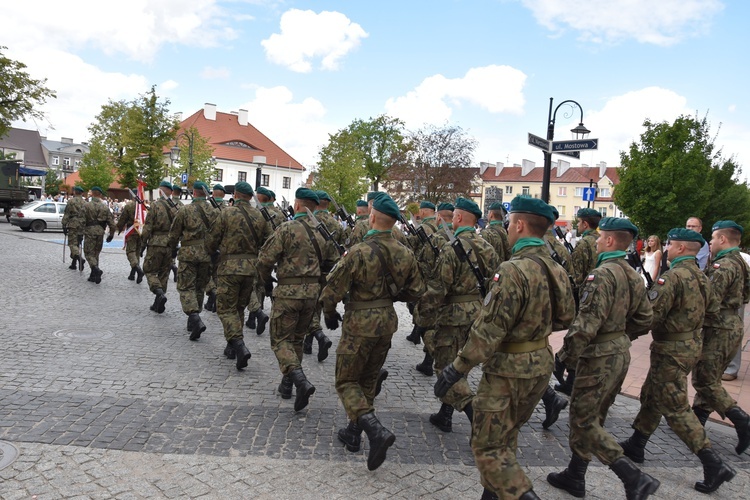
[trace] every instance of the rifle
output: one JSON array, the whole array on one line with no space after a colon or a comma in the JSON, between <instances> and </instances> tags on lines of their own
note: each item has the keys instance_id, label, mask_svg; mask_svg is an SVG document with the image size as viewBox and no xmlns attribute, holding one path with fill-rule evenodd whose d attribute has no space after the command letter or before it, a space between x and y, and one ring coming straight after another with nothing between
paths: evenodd
<instances>
[{"instance_id":1,"label":"rifle","mask_svg":"<svg viewBox=\"0 0 750 500\"><path fill-rule=\"evenodd\" d=\"M212 196L207 196L207 199L213 208L217 209L221 211L222 207L216 201Z\"/></svg>"},{"instance_id":2,"label":"rifle","mask_svg":"<svg viewBox=\"0 0 750 500\"><path fill-rule=\"evenodd\" d=\"M477 285L481 297L484 298L486 294L485 278L477 264L473 263L469 257L472 250L471 249L467 252L464 248L460 240L456 238L452 231L448 228L447 224L443 224L444 230L448 237L450 244L460 261L468 263L478 282Z\"/></svg>"},{"instance_id":3,"label":"rifle","mask_svg":"<svg viewBox=\"0 0 750 500\"><path fill-rule=\"evenodd\" d=\"M651 289L654 283L650 273L646 271L643 267L639 257L633 252L628 251L626 258L631 267L640 273L645 277L647 284L647 289Z\"/></svg>"},{"instance_id":4,"label":"rifle","mask_svg":"<svg viewBox=\"0 0 750 500\"><path fill-rule=\"evenodd\" d=\"M356 224L353 218L348 212L344 206L340 206L331 196L331 200L336 210L337 215L343 220L347 222L348 227L352 227Z\"/></svg>"},{"instance_id":5,"label":"rifle","mask_svg":"<svg viewBox=\"0 0 750 500\"><path fill-rule=\"evenodd\" d=\"M421 224L415 225L414 215L410 213L410 220L407 224L411 231L415 231L417 236L423 245L429 245L437 259L439 253L439 249L433 245L432 241L427 235L424 229Z\"/></svg>"},{"instance_id":6,"label":"rifle","mask_svg":"<svg viewBox=\"0 0 750 500\"><path fill-rule=\"evenodd\" d=\"M293 216L288 213L287 209L278 203L277 202L276 206L283 214L285 216L286 220L292 220L293 218Z\"/></svg>"},{"instance_id":7,"label":"rifle","mask_svg":"<svg viewBox=\"0 0 750 500\"><path fill-rule=\"evenodd\" d=\"M572 254L573 250L572 246L565 238L560 227L556 226L554 228L555 234L556 232L557 237L561 239L566 249Z\"/></svg>"},{"instance_id":8,"label":"rifle","mask_svg":"<svg viewBox=\"0 0 750 500\"><path fill-rule=\"evenodd\" d=\"M561 256L557 252L552 244L547 240L546 243L549 252L552 259L564 268L567 266L567 261Z\"/></svg>"},{"instance_id":9,"label":"rifle","mask_svg":"<svg viewBox=\"0 0 750 500\"><path fill-rule=\"evenodd\" d=\"M170 208L177 209L177 207L171 198L166 196L162 190L158 189L159 194L161 199L164 199L170 207Z\"/></svg>"},{"instance_id":10,"label":"rifle","mask_svg":"<svg viewBox=\"0 0 750 500\"><path fill-rule=\"evenodd\" d=\"M140 199L140 197L131 189L133 188L128 188L128 190L132 199L134 199L137 203L146 205L145 204L144 201Z\"/></svg>"},{"instance_id":11,"label":"rifle","mask_svg":"<svg viewBox=\"0 0 750 500\"><path fill-rule=\"evenodd\" d=\"M345 253L345 249L333 238L333 234L331 234L326 226L315 217L313 213L309 208L305 208L310 219L316 227L317 229L326 241L333 243L340 256Z\"/></svg>"},{"instance_id":12,"label":"rifle","mask_svg":"<svg viewBox=\"0 0 750 500\"><path fill-rule=\"evenodd\" d=\"M287 207L285 211L284 212L286 215L287 213L291 220L295 216L294 209L292 205L293 204L288 203L286 199L282 196L283 201L284 203Z\"/></svg>"},{"instance_id":13,"label":"rifle","mask_svg":"<svg viewBox=\"0 0 750 500\"><path fill-rule=\"evenodd\" d=\"M64 235L63 248L62 262L65 263L65 254L67 239L67 230Z\"/></svg>"},{"instance_id":14,"label":"rifle","mask_svg":"<svg viewBox=\"0 0 750 500\"><path fill-rule=\"evenodd\" d=\"M266 221L271 223L274 232L278 227L274 220L275 215L270 214L267 207L262 205L260 201L258 200L257 195L253 191L253 198L258 208Z\"/></svg>"}]
</instances>

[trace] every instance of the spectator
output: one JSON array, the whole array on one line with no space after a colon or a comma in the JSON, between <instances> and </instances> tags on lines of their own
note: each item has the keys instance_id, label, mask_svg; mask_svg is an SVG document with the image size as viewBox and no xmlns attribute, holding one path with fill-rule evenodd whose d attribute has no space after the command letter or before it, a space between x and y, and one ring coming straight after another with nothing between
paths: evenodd
<instances>
[{"instance_id":1,"label":"spectator","mask_svg":"<svg viewBox=\"0 0 750 500\"><path fill-rule=\"evenodd\" d=\"M696 258L697 258L699 267L701 270L705 270L709 258L710 250L708 242L706 242L698 253ZM686 222L686 228L701 233L702 229L702 222L700 218L696 217L690 217Z\"/></svg>"},{"instance_id":2,"label":"spectator","mask_svg":"<svg viewBox=\"0 0 750 500\"><path fill-rule=\"evenodd\" d=\"M644 272L648 272L655 283L660 273L660 268L662 257L662 246L659 237L655 235L652 235L648 237L644 250L643 267Z\"/></svg>"}]
</instances>

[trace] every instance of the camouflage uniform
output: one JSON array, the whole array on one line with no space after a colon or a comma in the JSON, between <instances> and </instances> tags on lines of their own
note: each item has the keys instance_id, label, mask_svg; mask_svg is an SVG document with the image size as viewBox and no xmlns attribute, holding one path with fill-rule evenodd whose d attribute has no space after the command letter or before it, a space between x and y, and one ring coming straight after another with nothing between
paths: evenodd
<instances>
[{"instance_id":1,"label":"camouflage uniform","mask_svg":"<svg viewBox=\"0 0 750 500\"><path fill-rule=\"evenodd\" d=\"M394 239L390 231L379 231L365 237L365 241L354 245L329 274L327 283L321 295L321 302L326 315L335 314L337 304L349 292L350 298L345 307L341 339L337 348L336 373L336 390L350 420L355 421L361 416L374 411L373 403L378 375L384 363L391 345L391 339L398 326L398 320L392 304L394 300L413 301L425 292L425 287L413 254ZM390 272L398 292L392 296L379 257L370 245L377 245Z\"/></svg>"},{"instance_id":2,"label":"camouflage uniform","mask_svg":"<svg viewBox=\"0 0 750 500\"><path fill-rule=\"evenodd\" d=\"M346 241L346 247L350 248L354 245L363 241L365 235L369 230L369 215L364 215L362 216L357 216L357 220L348 237Z\"/></svg>"},{"instance_id":3,"label":"camouflage uniform","mask_svg":"<svg viewBox=\"0 0 750 500\"><path fill-rule=\"evenodd\" d=\"M474 413L471 444L482 485L502 498L518 498L533 487L516 460L517 437L520 429L532 414L546 388L553 368L553 356L547 338L553 330L565 328L573 319L575 310L571 288L565 271L551 259L539 238L528 238L539 245L516 249L510 260L500 264L482 308L472 326L466 343L452 364L458 372L466 374L475 366L482 363L483 375L472 403ZM466 379L462 378L457 384L466 385ZM551 297L553 293L555 298L553 311Z\"/></svg>"},{"instance_id":4,"label":"camouflage uniform","mask_svg":"<svg viewBox=\"0 0 750 500\"><path fill-rule=\"evenodd\" d=\"M74 196L68 200L61 223L68 230L68 244L70 251L70 256L72 260L80 256L79 246L81 245L83 239L85 223L85 219L84 208L87 202L82 196Z\"/></svg>"},{"instance_id":5,"label":"camouflage uniform","mask_svg":"<svg viewBox=\"0 0 750 500\"><path fill-rule=\"evenodd\" d=\"M147 214L141 236L143 247L147 249L143 265L150 291L155 294L157 289L166 292L170 270L174 260L172 250L169 245L169 232L173 221L177 213L177 209L171 207L165 199L159 199L152 202Z\"/></svg>"},{"instance_id":6,"label":"camouflage uniform","mask_svg":"<svg viewBox=\"0 0 750 500\"><path fill-rule=\"evenodd\" d=\"M581 239L576 246L573 251L570 258L573 271L573 277L578 290L582 288L587 277L596 265L597 259L596 241L600 234L595 230L586 230Z\"/></svg>"},{"instance_id":7,"label":"camouflage uniform","mask_svg":"<svg viewBox=\"0 0 750 500\"><path fill-rule=\"evenodd\" d=\"M175 248L180 241L178 277L177 289L179 293L183 312L188 315L201 312L206 288L210 277L211 269L211 259L205 245L205 240L214 222L218 216L218 210L214 210L203 197L195 197L190 205L185 206L179 210L169 231L168 244L170 248Z\"/></svg>"},{"instance_id":8,"label":"camouflage uniform","mask_svg":"<svg viewBox=\"0 0 750 500\"><path fill-rule=\"evenodd\" d=\"M85 204L83 211L85 217L84 240L84 252L85 258L89 263L92 268L98 267L99 261L99 256L102 249L105 229L108 225L110 234L114 234L115 228L115 223L113 215L104 200L92 197L91 201Z\"/></svg>"},{"instance_id":9,"label":"camouflage uniform","mask_svg":"<svg viewBox=\"0 0 750 500\"><path fill-rule=\"evenodd\" d=\"M263 306L265 299L265 290L263 282L257 278L255 288L255 293L250 297L250 301L247 308L249 313L252 314L263 308ZM288 222L282 211L271 202L261 203L261 205L267 208L269 214L272 218L277 230L283 222ZM264 222L271 233L275 231L272 223L264 218Z\"/></svg>"},{"instance_id":10,"label":"camouflage uniform","mask_svg":"<svg viewBox=\"0 0 750 500\"><path fill-rule=\"evenodd\" d=\"M432 278L435 272L438 257L429 244L424 244L420 241L414 245L415 249L414 254L417 259L421 274L426 283ZM425 317L420 313L423 306L419 305L425 300L423 296L415 305L413 315L414 322L417 326L434 329L435 318ZM439 249L440 243L432 236L438 231L435 223L436 217L427 217L421 220L421 225L426 235L435 246Z\"/></svg>"},{"instance_id":11,"label":"camouflage uniform","mask_svg":"<svg viewBox=\"0 0 750 500\"><path fill-rule=\"evenodd\" d=\"M217 273L218 265L218 258L211 258L211 269L208 283L206 286L206 293L210 296L206 306L207 310L210 308L213 312L217 312L216 307L216 297L218 277ZM227 203L222 199L213 198L219 208L216 209L218 212L217 219L222 210L228 207ZM210 206L214 209L213 205ZM212 301L212 304L208 303Z\"/></svg>"},{"instance_id":12,"label":"camouflage uniform","mask_svg":"<svg viewBox=\"0 0 750 500\"><path fill-rule=\"evenodd\" d=\"M333 235L334 239L338 242L337 236L341 236L341 225L335 219L328 210L317 210L313 213L319 221L324 224L328 231ZM339 255L333 243L327 241L326 246L328 247L327 254L332 257L324 262L324 267L322 272L323 280L325 284L325 277L338 260ZM308 328L308 336L312 336L317 331L322 330L320 323L320 318L322 310L320 303L317 303L315 311L311 322Z\"/></svg>"},{"instance_id":13,"label":"camouflage uniform","mask_svg":"<svg viewBox=\"0 0 750 500\"><path fill-rule=\"evenodd\" d=\"M577 376L574 382L570 406L570 431L569 444L575 455L588 462L594 454L604 465L609 465L623 457L623 450L609 433L602 428L609 409L620 390L629 366L631 340L648 332L653 316L652 306L648 299L645 286L640 275L629 266L623 257L626 252L612 252L612 256L605 258L584 280L584 285L580 293L580 311L565 337L560 359L569 369L576 370Z\"/></svg>"},{"instance_id":14,"label":"camouflage uniform","mask_svg":"<svg viewBox=\"0 0 750 500\"><path fill-rule=\"evenodd\" d=\"M130 264L131 268L137 268L140 264L140 258L142 243L141 235L136 230L132 230L126 237L125 245L126 255ZM132 200L126 203L118 219L117 224L118 234L134 224L136 203Z\"/></svg>"},{"instance_id":15,"label":"camouflage uniform","mask_svg":"<svg viewBox=\"0 0 750 500\"><path fill-rule=\"evenodd\" d=\"M565 264L563 266L571 277L573 274L573 268L571 255L565 247L556 237L552 230L548 230L545 234L543 240L547 243L554 249L557 254L563 261L561 264Z\"/></svg>"},{"instance_id":16,"label":"camouflage uniform","mask_svg":"<svg viewBox=\"0 0 750 500\"><path fill-rule=\"evenodd\" d=\"M501 262L509 260L511 256L511 251L506 230L503 225L503 221L497 220L493 220L482 230L481 235L493 248L497 254Z\"/></svg>"}]
</instances>

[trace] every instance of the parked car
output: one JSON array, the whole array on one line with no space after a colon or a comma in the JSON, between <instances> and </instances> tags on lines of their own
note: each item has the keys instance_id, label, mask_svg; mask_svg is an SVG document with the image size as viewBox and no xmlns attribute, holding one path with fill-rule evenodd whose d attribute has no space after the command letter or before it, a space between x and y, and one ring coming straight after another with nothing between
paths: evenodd
<instances>
[{"instance_id":1,"label":"parked car","mask_svg":"<svg viewBox=\"0 0 750 500\"><path fill-rule=\"evenodd\" d=\"M10 218L10 223L21 228L24 231L42 232L46 229L62 229L62 219L65 211L66 203L50 201L34 201L17 208L11 209Z\"/></svg>"}]
</instances>

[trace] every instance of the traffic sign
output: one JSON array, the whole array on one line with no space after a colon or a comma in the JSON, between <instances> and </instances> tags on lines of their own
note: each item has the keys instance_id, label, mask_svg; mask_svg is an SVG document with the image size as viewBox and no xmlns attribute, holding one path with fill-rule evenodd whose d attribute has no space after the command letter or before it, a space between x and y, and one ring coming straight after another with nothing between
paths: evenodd
<instances>
[{"instance_id":1,"label":"traffic sign","mask_svg":"<svg viewBox=\"0 0 750 500\"><path fill-rule=\"evenodd\" d=\"M567 152L563 151L556 151L558 152L554 152L554 154L564 155L578 159L580 159L580 152L578 151Z\"/></svg>"},{"instance_id":2,"label":"traffic sign","mask_svg":"<svg viewBox=\"0 0 750 500\"><path fill-rule=\"evenodd\" d=\"M550 141L530 133L528 133L528 144L543 150L549 152L550 148Z\"/></svg>"},{"instance_id":3,"label":"traffic sign","mask_svg":"<svg viewBox=\"0 0 750 500\"><path fill-rule=\"evenodd\" d=\"M552 152L565 152L583 150L594 150L598 149L598 139L586 139L584 140L556 141L552 142Z\"/></svg>"},{"instance_id":4,"label":"traffic sign","mask_svg":"<svg viewBox=\"0 0 750 500\"><path fill-rule=\"evenodd\" d=\"M592 187L587 187L583 188L583 198L582 196L583 201L591 202L595 201L596 195L596 188Z\"/></svg>"},{"instance_id":5,"label":"traffic sign","mask_svg":"<svg viewBox=\"0 0 750 500\"><path fill-rule=\"evenodd\" d=\"M181 178L183 184L187 184L188 180L188 174L186 173L182 173Z\"/></svg>"}]
</instances>

